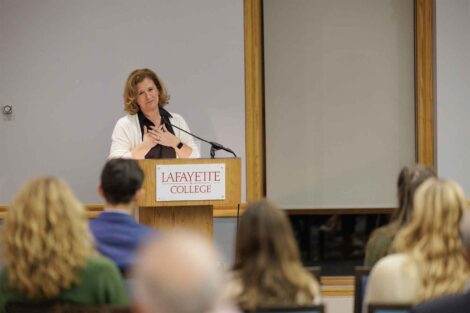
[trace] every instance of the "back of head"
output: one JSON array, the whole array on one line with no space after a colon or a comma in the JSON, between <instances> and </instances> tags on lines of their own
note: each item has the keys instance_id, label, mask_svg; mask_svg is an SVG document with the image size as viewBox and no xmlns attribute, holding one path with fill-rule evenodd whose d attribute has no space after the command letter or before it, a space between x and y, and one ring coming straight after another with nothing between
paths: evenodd
<instances>
[{"instance_id":1,"label":"back of head","mask_svg":"<svg viewBox=\"0 0 470 313\"><path fill-rule=\"evenodd\" d=\"M130 203L136 194L142 186L144 178L144 174L138 163L134 160L130 159L121 159L112 159L107 162L104 167L101 174L101 186L105 198L108 203L114 205Z\"/></svg>"},{"instance_id":2,"label":"back of head","mask_svg":"<svg viewBox=\"0 0 470 313\"><path fill-rule=\"evenodd\" d=\"M241 217L239 228L237 232L235 259L233 269L242 286L242 291L236 300L237 304L246 309L265 306L284 306L298 304L299 298L305 300L307 305L313 303L314 296L312 286L315 282L312 276L302 266L291 226L284 212L266 201L260 201L250 205Z\"/></svg>"},{"instance_id":3,"label":"back of head","mask_svg":"<svg viewBox=\"0 0 470 313\"><path fill-rule=\"evenodd\" d=\"M215 250L208 240L200 235L182 231L175 231L167 234L161 239L156 239L146 244L140 252L133 273L134 282L133 287L134 299L137 307L143 312L148 313L207 313L215 307L220 299L223 286L222 274L218 265L218 256Z\"/></svg>"},{"instance_id":4,"label":"back of head","mask_svg":"<svg viewBox=\"0 0 470 313\"><path fill-rule=\"evenodd\" d=\"M467 210L466 202L464 193L461 187L453 181L440 179L430 179L419 187L416 193L414 201L414 208L409 229L414 229L419 236L424 236L423 240L429 240L428 236L450 240L459 239L460 243L459 224L464 212Z\"/></svg>"},{"instance_id":5,"label":"back of head","mask_svg":"<svg viewBox=\"0 0 470 313\"><path fill-rule=\"evenodd\" d=\"M394 242L395 249L399 252L408 253L420 266L422 282L422 288L420 292L420 300L426 300L434 297L463 291L467 281L470 277L470 272L464 254L463 244L460 236L459 227L463 214L467 209L465 196L460 186L454 182L446 180L432 178L423 183L416 192L414 199L414 207L410 222L397 235Z\"/></svg>"},{"instance_id":6,"label":"back of head","mask_svg":"<svg viewBox=\"0 0 470 313\"><path fill-rule=\"evenodd\" d=\"M409 221L413 205L413 201L416 190L422 183L428 179L436 176L434 171L430 168L421 164L416 164L410 167L406 166L400 171L397 182L398 209L393 216L393 220L397 223L399 227L406 225Z\"/></svg>"},{"instance_id":7,"label":"back of head","mask_svg":"<svg viewBox=\"0 0 470 313\"><path fill-rule=\"evenodd\" d=\"M84 266L87 259L93 252L92 240L88 230L88 223L84 208L75 197L68 186L62 181L53 177L44 177L30 181L21 188L9 208L2 231L1 244L4 259L10 285L17 289L29 298L47 298L54 297L63 289L78 281L77 271Z\"/></svg>"},{"instance_id":8,"label":"back of head","mask_svg":"<svg viewBox=\"0 0 470 313\"><path fill-rule=\"evenodd\" d=\"M291 226L284 212L265 200L262 200L251 204L242 215L237 233L236 244L236 252L234 269L239 270L250 264L259 266L260 270L275 263L287 263L299 260L299 253L296 244Z\"/></svg>"}]
</instances>

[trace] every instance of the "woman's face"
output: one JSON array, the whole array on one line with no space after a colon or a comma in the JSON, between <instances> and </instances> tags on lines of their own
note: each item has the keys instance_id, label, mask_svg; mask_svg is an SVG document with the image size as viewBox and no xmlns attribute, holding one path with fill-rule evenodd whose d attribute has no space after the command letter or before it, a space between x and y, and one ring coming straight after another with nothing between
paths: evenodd
<instances>
[{"instance_id":1,"label":"woman's face","mask_svg":"<svg viewBox=\"0 0 470 313\"><path fill-rule=\"evenodd\" d=\"M142 82L138 83L136 87L137 91L136 101L142 112L146 115L153 113L157 110L158 106L159 99L159 95L158 90L154 82L149 78L145 78Z\"/></svg>"}]
</instances>

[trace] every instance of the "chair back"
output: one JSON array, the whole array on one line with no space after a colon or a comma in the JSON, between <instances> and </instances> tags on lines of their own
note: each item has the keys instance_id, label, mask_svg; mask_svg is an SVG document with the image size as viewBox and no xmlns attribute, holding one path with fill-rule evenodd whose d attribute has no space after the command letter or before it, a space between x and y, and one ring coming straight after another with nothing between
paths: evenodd
<instances>
[{"instance_id":1,"label":"chair back","mask_svg":"<svg viewBox=\"0 0 470 313\"><path fill-rule=\"evenodd\" d=\"M413 305L408 305L402 304L404 305L399 305L393 304L395 305L389 304L371 304L369 305L368 306L368 313L410 313L412 309Z\"/></svg>"},{"instance_id":2,"label":"chair back","mask_svg":"<svg viewBox=\"0 0 470 313\"><path fill-rule=\"evenodd\" d=\"M365 295L366 287L370 271L369 267L362 266L359 266L355 267L355 278L354 301L354 313L361 313L364 299Z\"/></svg>"},{"instance_id":3,"label":"chair back","mask_svg":"<svg viewBox=\"0 0 470 313\"><path fill-rule=\"evenodd\" d=\"M105 305L101 305L97 306L93 305L88 305L66 304L57 304L50 313L132 313L131 309L127 306Z\"/></svg>"},{"instance_id":4,"label":"chair back","mask_svg":"<svg viewBox=\"0 0 470 313\"><path fill-rule=\"evenodd\" d=\"M5 307L5 312L8 313L131 313L131 308L126 306L104 305L85 305L64 303L50 302L28 303L10 302Z\"/></svg>"},{"instance_id":5,"label":"chair back","mask_svg":"<svg viewBox=\"0 0 470 313\"><path fill-rule=\"evenodd\" d=\"M244 313L325 313L324 306L323 304L319 304L321 305L303 306L286 307L266 308L260 308L253 310L244 310Z\"/></svg>"},{"instance_id":6,"label":"chair back","mask_svg":"<svg viewBox=\"0 0 470 313\"><path fill-rule=\"evenodd\" d=\"M8 302L5 306L5 312L8 313L49 313L51 312L54 305L54 304L55 303L47 301L49 302L38 302L34 303L34 302L29 303L17 302Z\"/></svg>"}]
</instances>

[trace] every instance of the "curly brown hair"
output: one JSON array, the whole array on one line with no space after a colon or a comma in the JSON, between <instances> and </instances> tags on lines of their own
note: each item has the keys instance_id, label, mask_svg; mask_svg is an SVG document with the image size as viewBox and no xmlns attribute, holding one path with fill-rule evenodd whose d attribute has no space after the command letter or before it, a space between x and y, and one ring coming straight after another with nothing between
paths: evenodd
<instances>
[{"instance_id":1,"label":"curly brown hair","mask_svg":"<svg viewBox=\"0 0 470 313\"><path fill-rule=\"evenodd\" d=\"M0 243L8 279L9 285L22 293L28 298L44 299L56 296L63 290L78 282L78 271L84 267L89 256L95 253L92 237L88 229L88 221L83 207L65 183L56 177L41 177L33 180L25 184L19 191L10 206L6 216L0 238Z\"/></svg>"},{"instance_id":2,"label":"curly brown hair","mask_svg":"<svg viewBox=\"0 0 470 313\"><path fill-rule=\"evenodd\" d=\"M158 95L159 99L158 104L161 109L170 101L170 97L164 84L162 80L150 69L145 68L143 69L137 69L132 72L129 76L126 82L123 97L124 95L124 110L128 113L132 115L136 114L140 109L136 101L137 91L137 84L138 84L147 78L151 79L155 84L158 90Z\"/></svg>"}]
</instances>

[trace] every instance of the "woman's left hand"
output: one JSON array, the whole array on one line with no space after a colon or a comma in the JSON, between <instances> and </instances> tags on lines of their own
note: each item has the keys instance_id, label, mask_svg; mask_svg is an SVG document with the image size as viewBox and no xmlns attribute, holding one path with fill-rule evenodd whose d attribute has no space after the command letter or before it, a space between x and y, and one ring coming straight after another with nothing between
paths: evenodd
<instances>
[{"instance_id":1,"label":"woman's left hand","mask_svg":"<svg viewBox=\"0 0 470 313\"><path fill-rule=\"evenodd\" d=\"M166 129L165 124L161 124L155 131L157 135L156 138L157 142L161 145L175 148L179 143L180 141L179 139Z\"/></svg>"}]
</instances>

